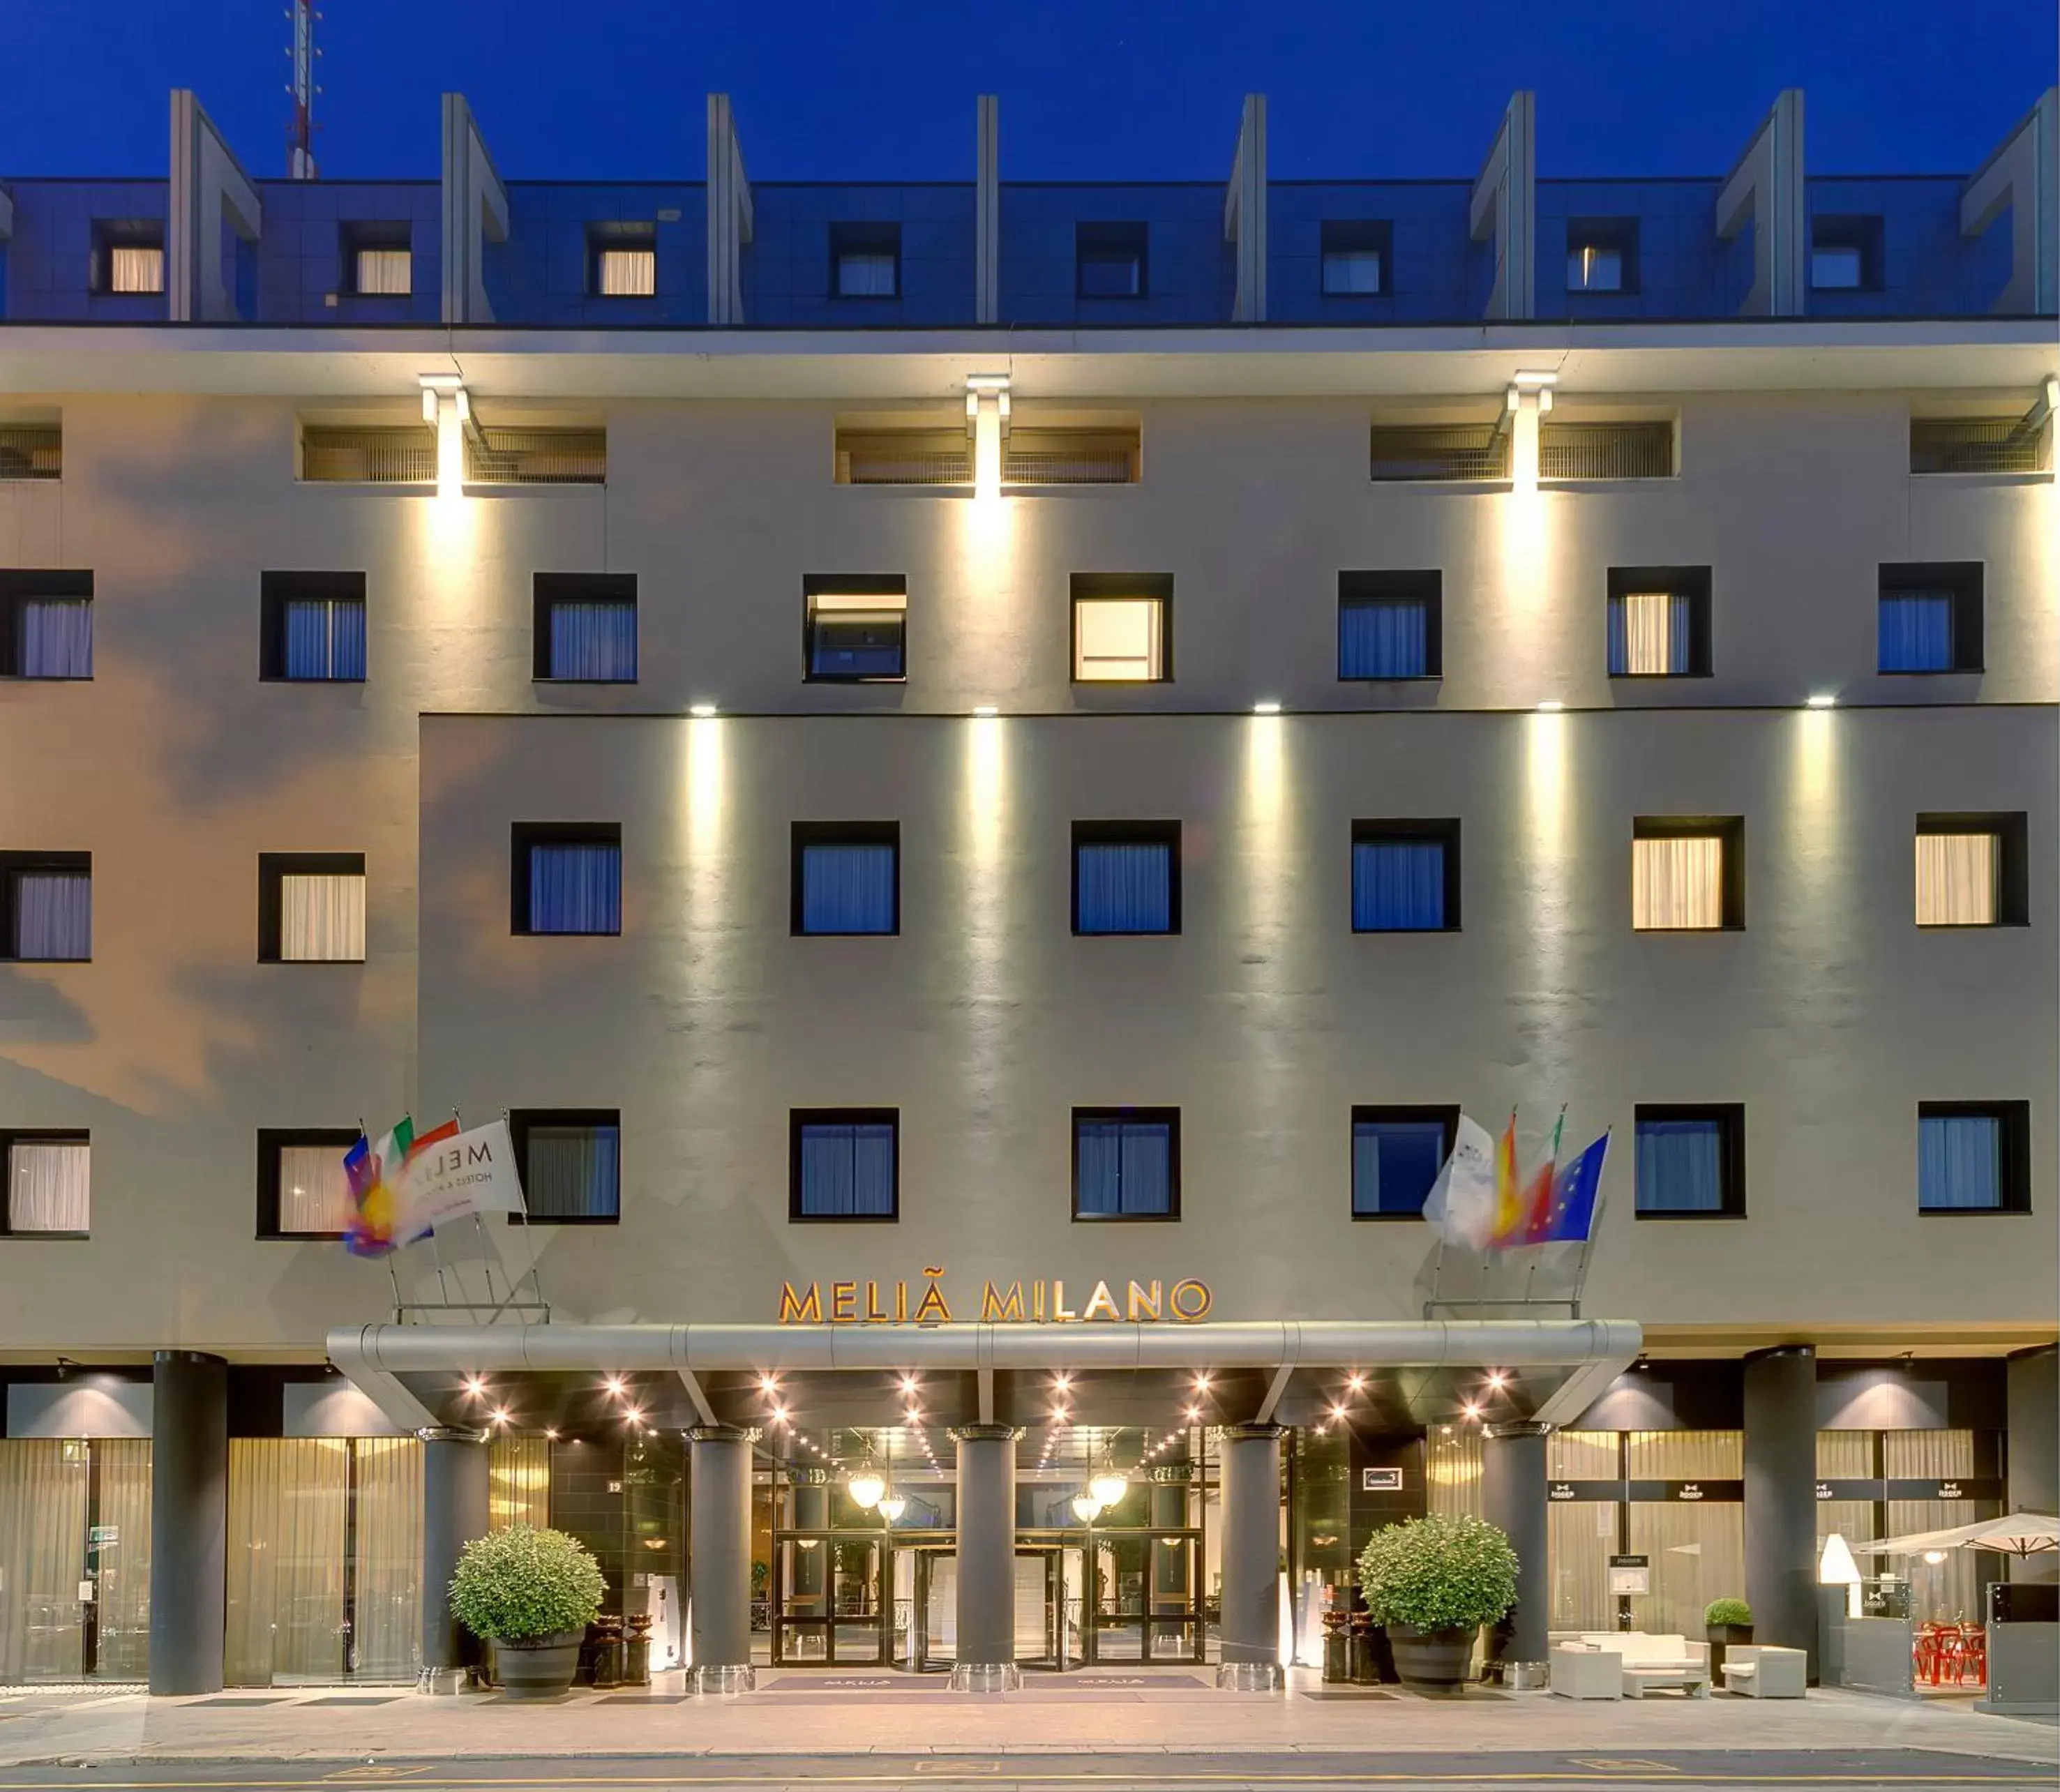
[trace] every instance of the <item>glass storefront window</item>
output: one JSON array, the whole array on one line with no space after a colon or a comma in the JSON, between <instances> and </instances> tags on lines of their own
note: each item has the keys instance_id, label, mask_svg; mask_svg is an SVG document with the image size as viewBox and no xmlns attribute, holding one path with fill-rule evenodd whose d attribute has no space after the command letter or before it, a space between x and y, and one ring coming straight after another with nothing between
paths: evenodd
<instances>
[{"instance_id":1,"label":"glass storefront window","mask_svg":"<svg viewBox=\"0 0 2060 1792\"><path fill-rule=\"evenodd\" d=\"M137 1682L146 1678L150 1579L150 1443L146 1439L24 1439L0 1440L0 1685L98 1679Z\"/></svg>"},{"instance_id":2,"label":"glass storefront window","mask_svg":"<svg viewBox=\"0 0 2060 1792\"><path fill-rule=\"evenodd\" d=\"M549 1522L550 1466L550 1439L541 1434L523 1433L497 1436L489 1445L489 1527L497 1531L519 1523L537 1528L547 1528Z\"/></svg>"},{"instance_id":3,"label":"glass storefront window","mask_svg":"<svg viewBox=\"0 0 2060 1792\"><path fill-rule=\"evenodd\" d=\"M1483 1515L1482 1488L1483 1441L1479 1428L1471 1426L1441 1426L1433 1428L1425 1438L1427 1505L1430 1513L1443 1515Z\"/></svg>"}]
</instances>

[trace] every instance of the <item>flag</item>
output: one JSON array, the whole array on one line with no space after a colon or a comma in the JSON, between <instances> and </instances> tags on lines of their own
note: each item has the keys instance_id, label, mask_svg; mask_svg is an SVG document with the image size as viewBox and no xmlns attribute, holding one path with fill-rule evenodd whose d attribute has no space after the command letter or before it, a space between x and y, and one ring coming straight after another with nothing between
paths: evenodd
<instances>
[{"instance_id":1,"label":"flag","mask_svg":"<svg viewBox=\"0 0 2060 1792\"><path fill-rule=\"evenodd\" d=\"M519 1214L525 1211L509 1127L501 1120L461 1133L455 1120L417 1143L409 1155L396 1196L395 1239L403 1245L430 1235L437 1227L465 1215L494 1212Z\"/></svg>"},{"instance_id":2,"label":"flag","mask_svg":"<svg viewBox=\"0 0 2060 1792\"><path fill-rule=\"evenodd\" d=\"M413 1137L412 1119L405 1116L389 1132L369 1145L362 1135L343 1160L354 1200L354 1210L345 1223L345 1244L353 1255L370 1257L385 1255L396 1248L394 1183L400 1176Z\"/></svg>"},{"instance_id":3,"label":"flag","mask_svg":"<svg viewBox=\"0 0 2060 1792\"><path fill-rule=\"evenodd\" d=\"M1543 1224L1550 1210L1558 1171L1558 1161L1565 1112L1563 1106L1555 1127L1550 1149L1535 1171L1523 1186L1513 1203L1506 1210L1498 1203L1498 1223L1491 1243L1491 1248L1506 1248L1535 1242L1530 1235Z\"/></svg>"},{"instance_id":4,"label":"flag","mask_svg":"<svg viewBox=\"0 0 2060 1792\"><path fill-rule=\"evenodd\" d=\"M1586 1240L1590 1236L1594 1220L1598 1191L1609 1137L1607 1131L1554 1177L1549 1205L1534 1218L1522 1242L1531 1244Z\"/></svg>"},{"instance_id":5,"label":"flag","mask_svg":"<svg viewBox=\"0 0 2060 1792\"><path fill-rule=\"evenodd\" d=\"M1516 1163L1516 1112L1513 1108L1509 1122L1496 1147L1495 1159L1493 1218L1485 1245L1489 1247L1515 1236L1522 1227L1524 1216L1522 1191L1519 1186Z\"/></svg>"},{"instance_id":6,"label":"flag","mask_svg":"<svg viewBox=\"0 0 2060 1792\"><path fill-rule=\"evenodd\" d=\"M1492 1231L1495 1219L1494 1141L1478 1123L1462 1114L1456 1124L1454 1146L1425 1200L1423 1215L1448 1243L1482 1249Z\"/></svg>"}]
</instances>

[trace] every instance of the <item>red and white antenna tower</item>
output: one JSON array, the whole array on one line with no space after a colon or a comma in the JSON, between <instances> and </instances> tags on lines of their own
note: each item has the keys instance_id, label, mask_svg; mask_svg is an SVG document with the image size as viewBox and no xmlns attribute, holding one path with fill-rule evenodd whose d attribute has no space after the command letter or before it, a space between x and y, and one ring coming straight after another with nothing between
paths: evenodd
<instances>
[{"instance_id":1,"label":"red and white antenna tower","mask_svg":"<svg viewBox=\"0 0 2060 1792\"><path fill-rule=\"evenodd\" d=\"M287 53L293 62L293 79L287 89L294 101L289 134L289 178L294 180L314 180L317 175L313 150L313 100L322 90L314 80L315 63L321 53L315 45L315 27L322 15L315 10L311 0L293 0L285 15L291 21L293 42Z\"/></svg>"}]
</instances>

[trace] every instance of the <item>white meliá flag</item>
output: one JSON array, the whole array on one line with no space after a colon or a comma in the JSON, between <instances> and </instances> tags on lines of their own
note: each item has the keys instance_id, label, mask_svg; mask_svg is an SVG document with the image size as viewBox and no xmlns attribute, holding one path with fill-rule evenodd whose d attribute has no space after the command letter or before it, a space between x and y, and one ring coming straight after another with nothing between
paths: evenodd
<instances>
[{"instance_id":1,"label":"white meli\u00e1 flag","mask_svg":"<svg viewBox=\"0 0 2060 1792\"><path fill-rule=\"evenodd\" d=\"M1438 1228L1446 1242L1484 1250L1494 1231L1495 1200L1495 1143L1488 1132L1462 1113L1457 1123L1453 1147L1425 1201L1423 1217Z\"/></svg>"},{"instance_id":2,"label":"white meli\u00e1 flag","mask_svg":"<svg viewBox=\"0 0 2060 1792\"><path fill-rule=\"evenodd\" d=\"M525 1211L509 1131L505 1121L497 1120L425 1146L409 1162L395 1191L397 1243L417 1241L451 1220L469 1215L488 1213L521 1214Z\"/></svg>"}]
</instances>

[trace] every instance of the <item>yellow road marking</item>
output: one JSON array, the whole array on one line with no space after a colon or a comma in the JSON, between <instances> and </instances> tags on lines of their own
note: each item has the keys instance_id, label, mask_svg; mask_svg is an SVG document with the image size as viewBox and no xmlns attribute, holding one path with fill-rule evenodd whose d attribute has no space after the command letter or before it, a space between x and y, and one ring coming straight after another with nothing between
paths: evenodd
<instances>
[{"instance_id":1,"label":"yellow road marking","mask_svg":"<svg viewBox=\"0 0 2060 1792\"><path fill-rule=\"evenodd\" d=\"M1159 1782L1354 1786L1367 1785L1608 1784L1621 1775L1542 1770L1516 1772L1358 1772L1347 1774L1291 1772L1038 1773L1032 1758L1012 1758L1009 1777L1040 1785L1149 1785ZM787 1782L793 1775L731 1772L605 1777L560 1774L547 1778L471 1778L409 1781L412 1792L497 1792L497 1789L548 1788L555 1792L629 1787L710 1785L729 1786L763 1782L769 1789ZM1925 1774L1900 1776L1878 1774L1755 1774L1728 1782L1747 1789L1767 1786L1863 1785L1878 1788L1906 1784L1911 1786L2046 1785L2049 1778L2040 1763L2026 1763L2022 1776ZM283 1779L107 1781L95 1778L87 1783L100 1792L262 1792L324 1783L317 1780ZM812 1784L857 1786L893 1786L906 1779L910 1769L888 1774L807 1775ZM0 1792L49 1792L54 1782L0 1782Z\"/></svg>"}]
</instances>

